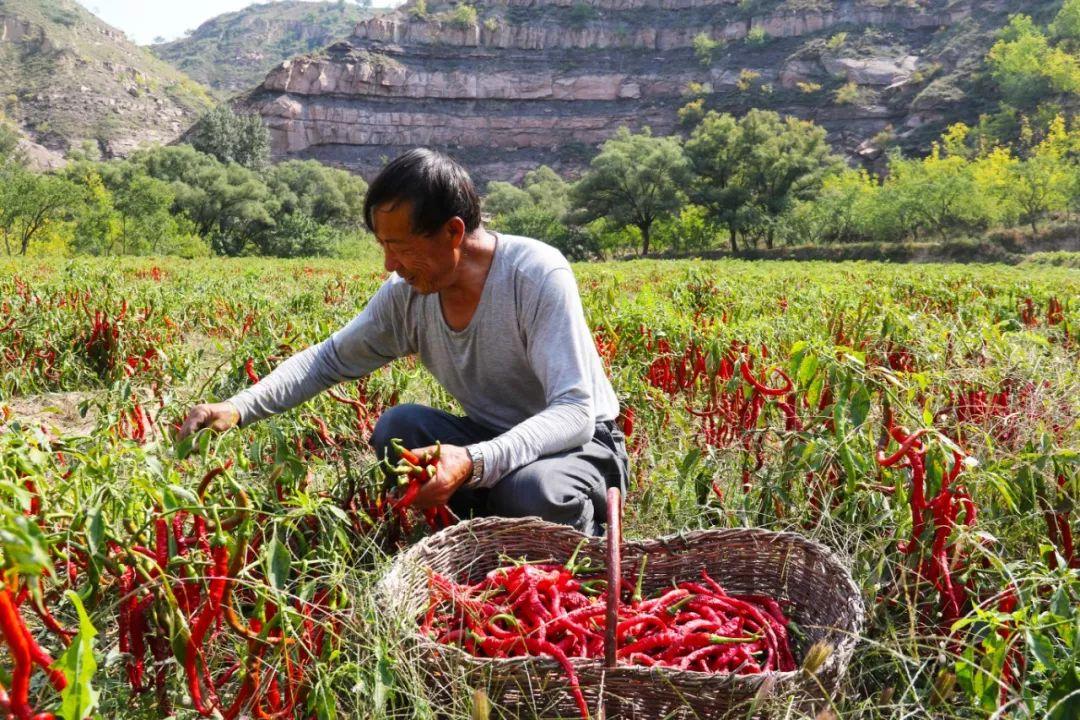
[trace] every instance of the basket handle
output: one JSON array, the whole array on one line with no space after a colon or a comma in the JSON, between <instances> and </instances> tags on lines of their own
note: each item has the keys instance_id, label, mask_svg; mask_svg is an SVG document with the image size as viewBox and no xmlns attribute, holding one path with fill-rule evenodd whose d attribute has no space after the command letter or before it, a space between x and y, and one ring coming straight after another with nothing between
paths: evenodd
<instances>
[{"instance_id":1,"label":"basket handle","mask_svg":"<svg viewBox=\"0 0 1080 720\"><path fill-rule=\"evenodd\" d=\"M621 525L622 506L620 489L616 486L607 490L607 594L605 640L605 666L610 669L616 668L617 641L616 632L621 589L621 544L622 540Z\"/></svg>"}]
</instances>

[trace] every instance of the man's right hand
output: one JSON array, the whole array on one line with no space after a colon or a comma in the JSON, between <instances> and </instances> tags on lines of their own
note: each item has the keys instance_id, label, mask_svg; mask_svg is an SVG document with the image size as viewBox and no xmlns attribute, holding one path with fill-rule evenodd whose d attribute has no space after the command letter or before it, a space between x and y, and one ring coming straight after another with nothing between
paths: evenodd
<instances>
[{"instance_id":1,"label":"man's right hand","mask_svg":"<svg viewBox=\"0 0 1080 720\"><path fill-rule=\"evenodd\" d=\"M199 429L208 428L221 432L236 426L240 420L240 415L235 406L227 402L207 403L197 405L191 408L178 433L177 439L182 440Z\"/></svg>"}]
</instances>

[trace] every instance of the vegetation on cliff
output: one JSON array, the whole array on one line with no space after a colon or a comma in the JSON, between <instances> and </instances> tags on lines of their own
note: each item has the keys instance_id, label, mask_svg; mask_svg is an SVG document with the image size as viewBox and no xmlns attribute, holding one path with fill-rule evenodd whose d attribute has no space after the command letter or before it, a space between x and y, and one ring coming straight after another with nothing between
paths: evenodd
<instances>
[{"instance_id":1,"label":"vegetation on cliff","mask_svg":"<svg viewBox=\"0 0 1080 720\"><path fill-rule=\"evenodd\" d=\"M150 46L151 51L223 97L258 85L270 69L288 58L316 50L352 33L356 23L372 15L369 1L358 4L343 1L329 2L304 2L297 0L286 0L280 2L253 4L241 10L216 16L179 39Z\"/></svg>"},{"instance_id":2,"label":"vegetation on cliff","mask_svg":"<svg viewBox=\"0 0 1080 720\"><path fill-rule=\"evenodd\" d=\"M72 0L3 0L0 9L0 111L30 139L54 152L58 157L88 140L107 155L124 154L143 142L168 142L181 134L212 102L204 88L176 69L130 42L121 32L103 22Z\"/></svg>"}]
</instances>

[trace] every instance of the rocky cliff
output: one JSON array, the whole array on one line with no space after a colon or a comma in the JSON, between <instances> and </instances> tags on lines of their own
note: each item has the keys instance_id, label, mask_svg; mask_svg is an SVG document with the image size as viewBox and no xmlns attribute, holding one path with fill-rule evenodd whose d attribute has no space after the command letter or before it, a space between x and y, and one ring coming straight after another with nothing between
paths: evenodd
<instances>
[{"instance_id":1,"label":"rocky cliff","mask_svg":"<svg viewBox=\"0 0 1080 720\"><path fill-rule=\"evenodd\" d=\"M375 14L371 9L344 2L312 2L296 0L281 0L277 2L254 4L235 12L222 14L207 21L181 39L149 46L153 53L223 96L249 89L260 82L268 71L287 58L321 48L350 33L358 22Z\"/></svg>"},{"instance_id":2,"label":"rocky cliff","mask_svg":"<svg viewBox=\"0 0 1080 720\"><path fill-rule=\"evenodd\" d=\"M90 140L106 157L125 154L144 143L168 142L179 136L212 102L203 87L129 41L122 32L104 23L71 0L0 0L0 112L26 136L25 147L35 166L43 168L56 167L68 150Z\"/></svg>"},{"instance_id":3,"label":"rocky cliff","mask_svg":"<svg viewBox=\"0 0 1080 720\"><path fill-rule=\"evenodd\" d=\"M828 128L834 144L850 153L873 157L885 141L920 146L954 119L974 119L989 99L973 92L981 60L1009 13L1025 9L1020 0L487 0L476 5L411 2L400 10L359 23L351 36L318 53L297 57L280 64L241 104L260 113L270 129L276 157L311 157L369 174L389 156L414 145L445 148L466 162L482 180L515 179L541 161L571 174L581 169L598 145L621 125L667 133L678 129L678 108L699 98L701 107L740 112L752 107L766 107L812 119Z\"/></svg>"}]
</instances>

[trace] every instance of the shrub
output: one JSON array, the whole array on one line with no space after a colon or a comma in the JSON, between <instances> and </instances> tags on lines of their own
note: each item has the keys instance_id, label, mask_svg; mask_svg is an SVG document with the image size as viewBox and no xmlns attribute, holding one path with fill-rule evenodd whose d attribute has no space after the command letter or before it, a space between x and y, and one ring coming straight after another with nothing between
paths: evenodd
<instances>
[{"instance_id":1,"label":"shrub","mask_svg":"<svg viewBox=\"0 0 1080 720\"><path fill-rule=\"evenodd\" d=\"M467 4L461 4L454 9L450 16L450 23L456 27L462 29L467 29L476 25L478 21L478 14L476 8Z\"/></svg>"},{"instance_id":2,"label":"shrub","mask_svg":"<svg viewBox=\"0 0 1080 720\"><path fill-rule=\"evenodd\" d=\"M689 81L684 89L683 95L692 98L699 98L707 94L708 88L705 84L694 81Z\"/></svg>"},{"instance_id":3,"label":"shrub","mask_svg":"<svg viewBox=\"0 0 1080 720\"><path fill-rule=\"evenodd\" d=\"M759 46L763 45L768 41L769 37L765 30L760 27L755 27L750 29L745 39L746 45Z\"/></svg>"},{"instance_id":4,"label":"shrub","mask_svg":"<svg viewBox=\"0 0 1080 720\"><path fill-rule=\"evenodd\" d=\"M829 38L825 45L829 50L834 51L838 50L845 43L848 34L845 32L838 32Z\"/></svg>"},{"instance_id":5,"label":"shrub","mask_svg":"<svg viewBox=\"0 0 1080 720\"><path fill-rule=\"evenodd\" d=\"M849 82L838 89L834 96L836 104L841 105L854 104L858 102L861 95L859 86L853 82Z\"/></svg>"},{"instance_id":6,"label":"shrub","mask_svg":"<svg viewBox=\"0 0 1080 720\"><path fill-rule=\"evenodd\" d=\"M712 39L707 33L701 32L693 38L693 47L695 55L698 60L703 66L707 67L711 66L717 51L724 46L724 42Z\"/></svg>"},{"instance_id":7,"label":"shrub","mask_svg":"<svg viewBox=\"0 0 1080 720\"><path fill-rule=\"evenodd\" d=\"M413 17L419 19L426 19L428 15L427 3L426 0L415 0L412 5L408 9L408 13Z\"/></svg>"},{"instance_id":8,"label":"shrub","mask_svg":"<svg viewBox=\"0 0 1080 720\"><path fill-rule=\"evenodd\" d=\"M739 90L745 92L751 89L752 86L755 81L760 78L760 73L753 70L743 68L740 73L739 78L736 84Z\"/></svg>"}]
</instances>

